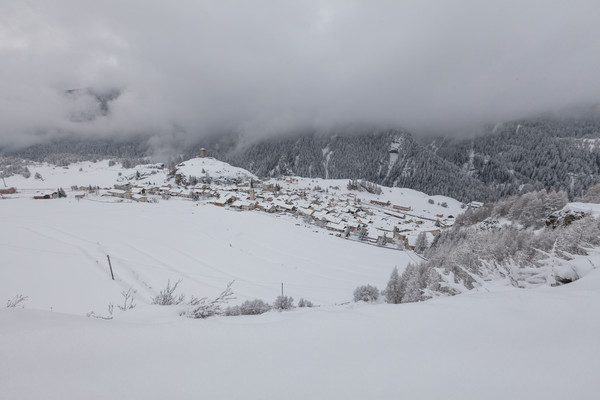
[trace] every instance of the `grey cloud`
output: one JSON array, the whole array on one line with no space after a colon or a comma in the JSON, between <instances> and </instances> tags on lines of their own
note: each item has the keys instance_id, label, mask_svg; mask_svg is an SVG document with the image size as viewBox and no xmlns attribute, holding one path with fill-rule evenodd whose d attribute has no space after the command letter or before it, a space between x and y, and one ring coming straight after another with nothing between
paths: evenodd
<instances>
[{"instance_id":1,"label":"grey cloud","mask_svg":"<svg viewBox=\"0 0 600 400\"><path fill-rule=\"evenodd\" d=\"M263 1L111 1L38 1L1 3L0 12L0 146L22 144L71 132L86 135L127 135L134 134L199 136L223 129L257 135L276 133L304 126L319 127L353 123L392 124L415 130L442 129L520 117L574 103L597 101L600 90L600 26L594 21L600 10L598 1L315 1L311 2ZM64 94L68 89L118 90L121 94L110 102L110 113L83 121L72 116L93 109L88 96L75 99Z\"/></svg>"}]
</instances>

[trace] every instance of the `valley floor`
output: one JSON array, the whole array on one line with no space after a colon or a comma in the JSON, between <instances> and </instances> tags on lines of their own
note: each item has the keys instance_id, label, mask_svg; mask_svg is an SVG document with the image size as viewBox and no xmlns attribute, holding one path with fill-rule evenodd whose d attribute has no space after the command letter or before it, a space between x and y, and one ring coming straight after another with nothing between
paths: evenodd
<instances>
[{"instance_id":1,"label":"valley floor","mask_svg":"<svg viewBox=\"0 0 600 400\"><path fill-rule=\"evenodd\" d=\"M271 303L280 293L283 282L285 294L297 300L303 297L320 306L351 301L353 289L360 285L369 284L382 288L395 265L401 270L410 262L419 258L413 253L367 245L334 237L323 231L315 231L294 217L253 212L239 212L184 200L163 201L158 204L132 203L106 203L68 198L56 200L9 199L0 203L0 299L11 298L17 294L30 296L27 307L62 312L84 314L90 311L104 312L109 302L118 303L123 290L134 289L137 304L149 304L170 279L172 284L181 278L179 293L200 296L216 296L230 281L235 280L233 288L239 302L257 297ZM110 255L116 281L111 281L107 256Z\"/></svg>"},{"instance_id":2,"label":"valley floor","mask_svg":"<svg viewBox=\"0 0 600 400\"><path fill-rule=\"evenodd\" d=\"M0 203L0 301L18 294L29 296L24 308L0 308L0 399L273 399L597 399L600 389L597 372L600 368L600 271L594 270L575 283L555 288L518 289L494 285L482 292L401 305L348 303L356 286L368 283L383 288L394 266L402 270L416 255L341 239L280 216L234 211L179 200L156 204L112 203L67 199L43 202L13 198ZM272 303L284 283L287 296L308 298L320 307L252 316L220 317L198 320L179 317L180 307L151 306L151 300L166 284L182 278L181 293L214 296L232 279L238 303L258 297ZM107 303L119 304L121 290L134 289L137 307L107 320L84 317L87 312L106 313ZM111 280L105 255L111 255L116 281Z\"/></svg>"}]
</instances>

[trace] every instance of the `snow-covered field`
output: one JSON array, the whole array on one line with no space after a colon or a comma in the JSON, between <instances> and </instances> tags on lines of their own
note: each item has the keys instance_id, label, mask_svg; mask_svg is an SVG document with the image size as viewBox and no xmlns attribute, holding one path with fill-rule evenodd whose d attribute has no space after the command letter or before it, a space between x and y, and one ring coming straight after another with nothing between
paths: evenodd
<instances>
[{"instance_id":1,"label":"snow-covered field","mask_svg":"<svg viewBox=\"0 0 600 400\"><path fill-rule=\"evenodd\" d=\"M596 372L600 369L600 288L599 255L580 258L592 271L571 285L522 290L494 282L472 293L420 303L398 305L349 303L356 285L371 284L382 289L395 265L401 272L409 262L419 261L414 253L341 239L287 214L269 214L256 211L242 212L179 199L155 203L138 203L92 196L78 201L73 198L35 201L27 190L0 202L0 301L5 301L20 293L29 297L24 308L0 308L0 399L382 399L597 399L600 387ZM198 321L178 316L182 308L151 305L151 299L168 283L181 279L179 294L214 297L232 280L237 304L256 297L271 302L280 294L282 282L286 296L307 298L320 307L252 316L216 317ZM30 169L43 175L44 181L11 176L6 184L26 189L43 182L51 188L90 184L109 187L124 175L122 168L101 162L83 164L65 169L42 166ZM449 203L446 212L459 213L459 202L404 189L393 189L380 197L412 207L415 212L434 215L440 210L427 199ZM116 310L113 320L87 318L85 313L107 314L107 305L121 303L121 291L133 289L137 308L123 312ZM344 183L339 181L299 179L295 185L331 187ZM106 255L111 258L116 280L111 280ZM163 170L146 179L164 180ZM363 193L366 203L376 196Z\"/></svg>"},{"instance_id":2,"label":"snow-covered field","mask_svg":"<svg viewBox=\"0 0 600 400\"><path fill-rule=\"evenodd\" d=\"M147 304L169 281L181 280L181 292L191 295L216 295L231 281L235 280L233 288L240 302L247 299L260 298L270 302L278 296L284 282L284 292L298 300L301 296L322 305L349 301L356 286L369 283L382 288L395 265L401 269L416 256L411 253L379 248L341 239L297 225L295 218L255 212L238 212L209 205L196 206L194 202L173 200L156 204L134 203L108 203L68 198L43 201L16 199L2 201L0 208L2 268L0 272L0 298L11 297L18 293L30 296L27 307L81 314L92 310L104 311L109 302L119 302L121 290L134 288L138 304ZM110 279L107 254L111 259L116 281Z\"/></svg>"},{"instance_id":3,"label":"snow-covered field","mask_svg":"<svg viewBox=\"0 0 600 400\"><path fill-rule=\"evenodd\" d=\"M124 313L120 319L105 321L41 310L0 309L0 399L165 399L401 399L597 399L600 388L597 372L600 367L600 292L600 275L597 270L582 280L563 287L470 294L405 305L338 306L241 317L220 317L204 320L195 320L172 316L142 307Z\"/></svg>"}]
</instances>

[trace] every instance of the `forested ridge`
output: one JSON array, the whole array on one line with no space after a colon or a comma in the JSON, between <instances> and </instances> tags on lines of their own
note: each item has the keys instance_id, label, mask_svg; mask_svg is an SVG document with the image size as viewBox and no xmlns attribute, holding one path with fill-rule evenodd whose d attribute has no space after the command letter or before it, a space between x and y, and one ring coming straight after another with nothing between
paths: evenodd
<instances>
[{"instance_id":1,"label":"forested ridge","mask_svg":"<svg viewBox=\"0 0 600 400\"><path fill-rule=\"evenodd\" d=\"M471 138L453 136L415 139L407 130L395 128L361 127L337 128L326 132L306 131L254 140L227 133L204 137L193 144L171 143L173 161L195 157L202 147L207 148L208 155L246 169L261 177L273 177L285 175L339 179L364 179L386 186L408 187L433 195L446 195L466 202L475 200L487 201L538 190L565 191L571 199L581 195L589 187L600 181L600 120L595 118L562 119L554 118L536 118L487 126L477 135ZM134 138L73 140L66 138L32 146L16 151L0 150L0 155L50 162L60 166L78 160L106 158L136 159L166 152L152 145L153 140L143 136Z\"/></svg>"}]
</instances>

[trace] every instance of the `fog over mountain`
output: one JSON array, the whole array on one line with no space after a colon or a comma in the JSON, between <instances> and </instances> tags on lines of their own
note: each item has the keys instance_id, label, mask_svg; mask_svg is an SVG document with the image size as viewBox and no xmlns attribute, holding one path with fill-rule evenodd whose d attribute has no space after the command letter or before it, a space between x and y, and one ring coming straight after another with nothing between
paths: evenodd
<instances>
[{"instance_id":1,"label":"fog over mountain","mask_svg":"<svg viewBox=\"0 0 600 400\"><path fill-rule=\"evenodd\" d=\"M0 2L0 147L20 147L74 134L82 138L150 136L157 147L192 142L208 134L232 132L253 138L308 128L326 130L341 124L370 124L402 127L412 132L458 132L489 121L506 121L583 102L597 102L600 85L598 77L600 27L595 20L600 11L598 1L512 1L493 2L470 1L318 1L296 2L268 1L101 1L34 1Z\"/></svg>"}]
</instances>

